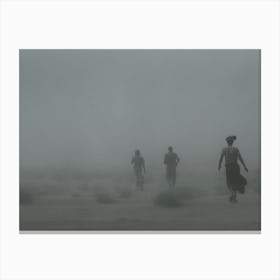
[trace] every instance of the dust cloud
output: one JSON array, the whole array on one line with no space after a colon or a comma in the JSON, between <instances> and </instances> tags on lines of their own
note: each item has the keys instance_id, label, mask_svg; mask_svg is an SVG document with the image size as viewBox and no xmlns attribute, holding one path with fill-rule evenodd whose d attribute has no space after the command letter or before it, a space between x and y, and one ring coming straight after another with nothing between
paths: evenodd
<instances>
[{"instance_id":1,"label":"dust cloud","mask_svg":"<svg viewBox=\"0 0 280 280\"><path fill-rule=\"evenodd\" d=\"M163 229L260 229L260 96L260 50L20 50L20 151L21 229ZM241 169L248 181L247 191L240 199L239 210L225 214L228 208L226 180L224 168L218 173L218 161L222 148L226 146L225 138L229 135L237 135L234 145L238 147L249 169L248 174ZM168 189L165 176L164 156L172 145L181 160L177 168L177 189L184 190L188 197L176 210L158 206L156 196ZM146 165L146 172L144 176L144 192L139 193L135 187L135 177L131 163L136 148L140 150ZM186 220L186 210L192 218ZM61 212L61 217L56 216L57 211ZM225 215L219 216L222 211Z\"/></svg>"}]
</instances>

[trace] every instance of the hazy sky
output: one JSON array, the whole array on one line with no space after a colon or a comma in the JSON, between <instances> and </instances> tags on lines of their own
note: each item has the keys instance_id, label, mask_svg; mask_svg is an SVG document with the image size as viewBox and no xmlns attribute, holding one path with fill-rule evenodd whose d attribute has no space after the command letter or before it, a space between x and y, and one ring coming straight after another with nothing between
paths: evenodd
<instances>
[{"instance_id":1,"label":"hazy sky","mask_svg":"<svg viewBox=\"0 0 280 280\"><path fill-rule=\"evenodd\" d=\"M225 136L236 135L238 140L234 143L239 147L249 168L259 167L260 147L260 51L256 50L20 50L20 153L21 167L67 166L80 168L119 167L129 166L134 150L139 147L148 164L161 164L168 146L172 145L186 166L193 167L216 168L221 149L226 145Z\"/></svg>"}]
</instances>

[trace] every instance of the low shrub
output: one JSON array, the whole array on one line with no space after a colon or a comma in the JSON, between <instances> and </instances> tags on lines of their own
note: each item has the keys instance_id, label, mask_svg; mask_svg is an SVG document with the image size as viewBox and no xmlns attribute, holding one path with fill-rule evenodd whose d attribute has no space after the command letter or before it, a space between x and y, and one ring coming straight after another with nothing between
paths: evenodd
<instances>
[{"instance_id":1,"label":"low shrub","mask_svg":"<svg viewBox=\"0 0 280 280\"><path fill-rule=\"evenodd\" d=\"M127 198L131 197L132 193L131 188L125 187L117 187L115 190L119 197L123 198Z\"/></svg>"},{"instance_id":2,"label":"low shrub","mask_svg":"<svg viewBox=\"0 0 280 280\"><path fill-rule=\"evenodd\" d=\"M167 190L160 193L155 197L154 202L157 205L163 207L180 207L183 203L183 197L182 197L177 193L173 190Z\"/></svg>"},{"instance_id":3,"label":"low shrub","mask_svg":"<svg viewBox=\"0 0 280 280\"><path fill-rule=\"evenodd\" d=\"M163 191L156 196L154 200L155 204L156 204L163 207L178 207L182 205L185 200L192 199L202 196L206 194L205 191L197 188L191 187L177 187Z\"/></svg>"}]
</instances>

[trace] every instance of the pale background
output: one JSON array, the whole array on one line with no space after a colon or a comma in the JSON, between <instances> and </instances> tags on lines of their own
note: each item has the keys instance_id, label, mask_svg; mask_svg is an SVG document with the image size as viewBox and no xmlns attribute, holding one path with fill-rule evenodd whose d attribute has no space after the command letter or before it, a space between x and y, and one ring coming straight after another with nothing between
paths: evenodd
<instances>
[{"instance_id":1,"label":"pale background","mask_svg":"<svg viewBox=\"0 0 280 280\"><path fill-rule=\"evenodd\" d=\"M29 2L3 1L1 5L1 94L1 134L1 278L7 279L177 279L279 279L279 144L279 64L279 1L223 1L174 2L103 2L87 2L61 1L56 4L52 2ZM18 197L18 158L19 154L18 105L18 66L19 52L21 48L156 48L186 48L190 49L205 48L262 48L262 234L95 234L78 235L71 234L55 234L25 235L19 234Z\"/></svg>"},{"instance_id":2,"label":"pale background","mask_svg":"<svg viewBox=\"0 0 280 280\"><path fill-rule=\"evenodd\" d=\"M163 157L169 145L173 146L180 158L181 173L184 169L197 173L211 184L210 179L204 174L216 172L221 149L226 145L225 138L229 135L237 135L236 145L239 149L250 171L257 177L260 170L260 50L173 50L37 50L21 49L20 54L20 164L21 176L25 169L41 169L45 171L56 168L68 168L95 171L96 169L105 174L112 169L115 171L128 169L130 159L135 149L140 149L145 159L148 171L152 173L163 161Z\"/></svg>"}]
</instances>

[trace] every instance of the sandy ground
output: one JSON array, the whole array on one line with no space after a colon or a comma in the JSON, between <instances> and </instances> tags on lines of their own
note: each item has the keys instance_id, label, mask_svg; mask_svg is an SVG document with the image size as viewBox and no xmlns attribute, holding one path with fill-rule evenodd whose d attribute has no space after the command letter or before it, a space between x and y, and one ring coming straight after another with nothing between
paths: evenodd
<instances>
[{"instance_id":1,"label":"sandy ground","mask_svg":"<svg viewBox=\"0 0 280 280\"><path fill-rule=\"evenodd\" d=\"M97 202L94 193L81 192L77 194L70 194L62 196L45 196L37 197L31 205L25 205L20 207L20 230L260 230L260 195L254 192L248 192L238 197L238 203L234 204L229 203L227 195L207 195L197 198L189 200L185 200L183 206L176 208L168 208L160 207L154 204L153 199L156 193L151 191L140 192L134 191L130 198L118 198L114 203L106 204Z\"/></svg>"}]
</instances>

